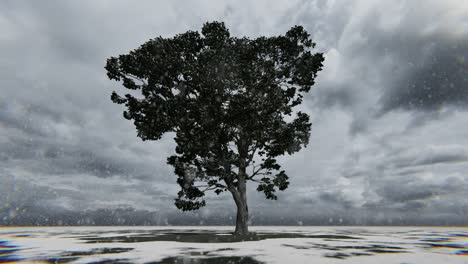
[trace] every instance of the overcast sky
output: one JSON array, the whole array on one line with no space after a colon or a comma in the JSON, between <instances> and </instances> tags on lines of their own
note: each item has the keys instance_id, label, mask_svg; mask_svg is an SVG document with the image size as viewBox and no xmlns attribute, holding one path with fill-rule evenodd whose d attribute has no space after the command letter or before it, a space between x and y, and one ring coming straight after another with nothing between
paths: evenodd
<instances>
[{"instance_id":1,"label":"overcast sky","mask_svg":"<svg viewBox=\"0 0 468 264\"><path fill-rule=\"evenodd\" d=\"M463 0L414 0L376 1L372 0L262 1L42 1L2 0L0 6L0 223L7 224L133 224L194 224L232 223L235 206L230 195L210 196L207 207L196 213L178 213L173 203L178 187L172 168L166 165L166 157L173 153L175 145L170 135L157 142L142 142L137 136L133 124L122 117L123 107L111 102L110 95L113 90L123 91L119 83L108 80L104 67L106 58L124 53L157 36L170 36L190 30L199 30L204 22L216 20L225 22L233 36L283 35L293 25L303 25L325 56L324 68L304 102L304 107L313 120L311 143L306 150L281 159L291 179L290 187L275 201L266 200L252 188L248 198L252 224L468 224L468 2Z\"/></svg>"}]
</instances>

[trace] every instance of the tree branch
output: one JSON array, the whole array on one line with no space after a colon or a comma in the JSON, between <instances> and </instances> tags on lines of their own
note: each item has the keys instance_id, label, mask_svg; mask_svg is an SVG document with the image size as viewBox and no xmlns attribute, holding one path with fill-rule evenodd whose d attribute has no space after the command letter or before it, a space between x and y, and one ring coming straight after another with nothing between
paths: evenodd
<instances>
[{"instance_id":1,"label":"tree branch","mask_svg":"<svg viewBox=\"0 0 468 264\"><path fill-rule=\"evenodd\" d=\"M219 187L215 186L210 186L212 187L209 186L203 190L200 191L203 192L203 193L210 190L213 190Z\"/></svg>"},{"instance_id":2,"label":"tree branch","mask_svg":"<svg viewBox=\"0 0 468 264\"><path fill-rule=\"evenodd\" d=\"M254 182L261 183L265 183L261 181L256 179L250 178L247 179L250 180Z\"/></svg>"},{"instance_id":3,"label":"tree branch","mask_svg":"<svg viewBox=\"0 0 468 264\"><path fill-rule=\"evenodd\" d=\"M251 155L249 157L247 163L246 161L246 166L249 166L251 161L252 161L258 148L258 144L255 144L253 148L249 151L252 151Z\"/></svg>"},{"instance_id":4,"label":"tree branch","mask_svg":"<svg viewBox=\"0 0 468 264\"><path fill-rule=\"evenodd\" d=\"M128 73L124 74L125 76L125 77L129 78L127 77L129 77L137 80L141 82L142 82L143 85L147 85L146 81L143 79L132 74Z\"/></svg>"},{"instance_id":5,"label":"tree branch","mask_svg":"<svg viewBox=\"0 0 468 264\"><path fill-rule=\"evenodd\" d=\"M262 168L260 165L260 168L255 171L252 172L252 175L249 177L248 178L249 180L253 180L254 177L258 175L266 175L266 173L260 171L267 169L266 168ZM254 170L255 167L253 167L253 171Z\"/></svg>"}]
</instances>

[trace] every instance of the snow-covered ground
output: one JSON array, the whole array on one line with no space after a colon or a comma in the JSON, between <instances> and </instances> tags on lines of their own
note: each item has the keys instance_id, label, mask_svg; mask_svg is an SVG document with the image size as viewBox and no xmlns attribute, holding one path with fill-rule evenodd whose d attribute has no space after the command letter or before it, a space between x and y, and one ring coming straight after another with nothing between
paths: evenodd
<instances>
[{"instance_id":1,"label":"snow-covered ground","mask_svg":"<svg viewBox=\"0 0 468 264\"><path fill-rule=\"evenodd\" d=\"M410 264L423 263L468 263L468 228L412 227L283 227L275 226L250 228L258 235L248 238L252 241L235 242L229 234L233 227L183 227L169 226L167 227L0 227L0 263L6 262L65 263L238 263L250 264L261 263L377 263L381 264L388 263Z\"/></svg>"}]
</instances>

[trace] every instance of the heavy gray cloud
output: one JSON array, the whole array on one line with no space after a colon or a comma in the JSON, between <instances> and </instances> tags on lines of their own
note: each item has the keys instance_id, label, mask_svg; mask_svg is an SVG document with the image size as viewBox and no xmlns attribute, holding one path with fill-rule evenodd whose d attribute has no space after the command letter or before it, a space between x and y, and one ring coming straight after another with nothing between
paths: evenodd
<instances>
[{"instance_id":1,"label":"heavy gray cloud","mask_svg":"<svg viewBox=\"0 0 468 264\"><path fill-rule=\"evenodd\" d=\"M196 213L181 214L171 205L177 189L172 169L164 162L175 146L169 134L159 142L143 142L137 138L133 125L121 117L122 108L109 102L110 91L122 89L118 83L108 81L103 68L106 58L127 52L153 37L173 35L191 29L198 30L205 21L224 20L233 34L250 36L283 34L292 25L301 24L309 31L326 58L325 66L303 107L312 117L314 123L310 147L295 155L281 158L291 178L291 188L280 194L278 202L267 201L252 188L248 196L254 224L466 224L468 192L462 188L468 182L468 138L466 132L467 101L468 4L457 0L439 1L312 1L201 1L184 3L144 1L104 1L1 1L0 6L0 140L0 218L7 224L163 224L232 223L233 203L228 195L210 196L208 207Z\"/></svg>"}]
</instances>

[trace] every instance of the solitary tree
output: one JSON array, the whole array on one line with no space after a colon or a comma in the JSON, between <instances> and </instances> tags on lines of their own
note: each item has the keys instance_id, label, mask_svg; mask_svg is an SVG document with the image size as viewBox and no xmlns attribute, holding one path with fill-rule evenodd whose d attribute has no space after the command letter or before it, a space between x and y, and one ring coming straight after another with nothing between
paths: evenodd
<instances>
[{"instance_id":1,"label":"solitary tree","mask_svg":"<svg viewBox=\"0 0 468 264\"><path fill-rule=\"evenodd\" d=\"M175 132L175 155L168 157L168 163L174 167L177 181L181 188L175 201L176 207L184 211L198 209L205 205L204 194L211 189L217 194L227 191L231 193L237 207L237 214L235 234L240 235L248 234L247 182L258 183L257 190L264 193L267 199L277 200L276 190L285 190L288 186L288 176L275 159L285 153L292 154L308 144L311 125L308 114L292 109L302 103L304 94L309 91L317 74L321 70L324 59L321 53L312 54L311 50L315 45L301 25L293 27L283 36L259 37L255 39L232 37L223 22L212 22L203 25L201 32L189 31L171 38L158 37L150 40L128 54L109 58L105 67L110 79L122 82L123 86L136 92L122 96L113 91L111 98L114 103L125 105L124 118L133 120L139 137L143 140L158 140L167 132Z\"/></svg>"}]
</instances>

